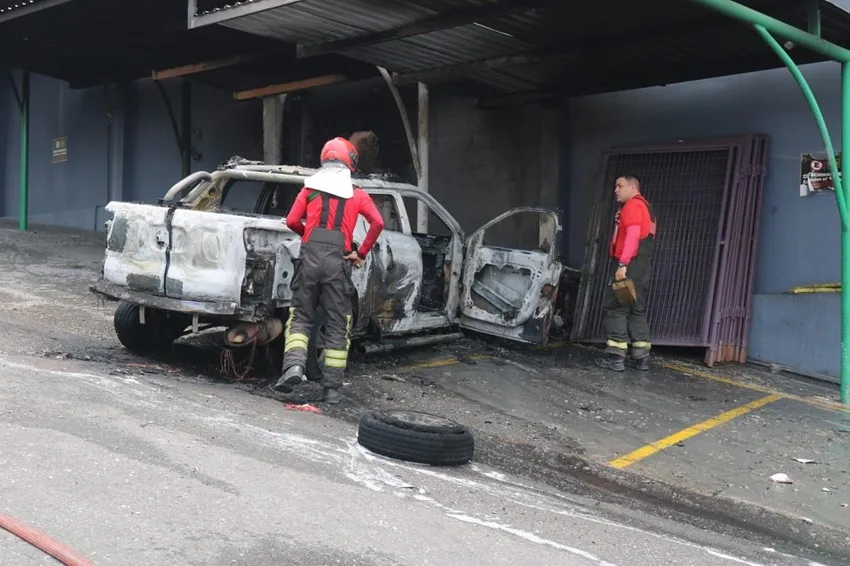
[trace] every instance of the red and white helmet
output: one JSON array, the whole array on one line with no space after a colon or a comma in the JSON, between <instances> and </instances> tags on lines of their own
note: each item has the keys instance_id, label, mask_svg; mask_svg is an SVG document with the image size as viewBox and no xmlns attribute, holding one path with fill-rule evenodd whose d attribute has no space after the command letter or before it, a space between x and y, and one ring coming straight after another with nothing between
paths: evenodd
<instances>
[{"instance_id":1,"label":"red and white helmet","mask_svg":"<svg viewBox=\"0 0 850 566\"><path fill-rule=\"evenodd\" d=\"M359 156L355 146L347 140L341 137L337 137L325 143L320 154L321 168L318 172L305 180L305 188L321 191L342 198L347 199L353 197L353 188L351 173L357 169Z\"/></svg>"}]
</instances>

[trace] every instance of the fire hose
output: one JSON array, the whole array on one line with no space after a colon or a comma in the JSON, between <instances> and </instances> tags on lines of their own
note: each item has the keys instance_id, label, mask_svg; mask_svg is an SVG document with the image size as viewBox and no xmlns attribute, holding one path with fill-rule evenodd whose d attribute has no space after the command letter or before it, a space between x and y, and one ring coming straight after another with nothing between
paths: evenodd
<instances>
[{"instance_id":1,"label":"fire hose","mask_svg":"<svg viewBox=\"0 0 850 566\"><path fill-rule=\"evenodd\" d=\"M0 527L23 540L67 566L95 566L92 562L75 551L36 529L20 522L8 515L0 514Z\"/></svg>"}]
</instances>

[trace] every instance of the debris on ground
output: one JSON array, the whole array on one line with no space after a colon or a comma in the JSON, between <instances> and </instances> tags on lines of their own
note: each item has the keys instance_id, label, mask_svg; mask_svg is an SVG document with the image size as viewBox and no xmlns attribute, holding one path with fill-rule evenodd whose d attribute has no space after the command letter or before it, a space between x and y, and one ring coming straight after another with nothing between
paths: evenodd
<instances>
[{"instance_id":1,"label":"debris on ground","mask_svg":"<svg viewBox=\"0 0 850 566\"><path fill-rule=\"evenodd\" d=\"M787 484L792 484L793 482L788 475L782 473L778 473L771 476L770 478L773 482Z\"/></svg>"}]
</instances>

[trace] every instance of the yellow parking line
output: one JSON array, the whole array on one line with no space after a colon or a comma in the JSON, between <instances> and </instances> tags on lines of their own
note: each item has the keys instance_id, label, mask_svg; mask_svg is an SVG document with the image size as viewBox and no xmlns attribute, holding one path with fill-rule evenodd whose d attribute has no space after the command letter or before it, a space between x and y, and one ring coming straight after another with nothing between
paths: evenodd
<instances>
[{"instance_id":1,"label":"yellow parking line","mask_svg":"<svg viewBox=\"0 0 850 566\"><path fill-rule=\"evenodd\" d=\"M424 369L441 367L458 364L460 360L454 357L441 359L405 366L398 368L401 371L411 371L419 369ZM478 361L491 358L490 356L484 355L472 355L467 358Z\"/></svg>"},{"instance_id":2,"label":"yellow parking line","mask_svg":"<svg viewBox=\"0 0 850 566\"><path fill-rule=\"evenodd\" d=\"M804 403L824 409L841 412L850 413L850 406L827 400L801 396L780 391L769 388L742 382L732 379L719 376L706 372L693 369L683 365L667 363L663 367L682 373L730 385L763 393L780 396L779 397Z\"/></svg>"},{"instance_id":3,"label":"yellow parking line","mask_svg":"<svg viewBox=\"0 0 850 566\"><path fill-rule=\"evenodd\" d=\"M692 426L636 450L626 455L609 462L609 465L615 468L622 469L627 467L658 452L677 444L687 439L728 422L763 406L783 398L781 395L772 394L737 408L731 410Z\"/></svg>"}]
</instances>

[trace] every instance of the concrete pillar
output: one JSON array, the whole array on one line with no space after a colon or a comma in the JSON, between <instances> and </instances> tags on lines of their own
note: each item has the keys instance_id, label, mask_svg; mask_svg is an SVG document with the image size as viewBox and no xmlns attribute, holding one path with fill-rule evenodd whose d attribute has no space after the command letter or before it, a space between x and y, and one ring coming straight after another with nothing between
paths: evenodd
<instances>
[{"instance_id":1,"label":"concrete pillar","mask_svg":"<svg viewBox=\"0 0 850 566\"><path fill-rule=\"evenodd\" d=\"M419 173L418 186L425 193L429 192L429 92L427 84L419 82L418 87L418 145ZM416 233L428 234L429 208L420 200L417 204L417 220Z\"/></svg>"},{"instance_id":2,"label":"concrete pillar","mask_svg":"<svg viewBox=\"0 0 850 566\"><path fill-rule=\"evenodd\" d=\"M108 201L120 201L125 200L125 148L128 95L129 84L109 85L111 96L107 97L109 101L108 116L109 121L107 166L108 170Z\"/></svg>"},{"instance_id":3,"label":"concrete pillar","mask_svg":"<svg viewBox=\"0 0 850 566\"><path fill-rule=\"evenodd\" d=\"M539 192L538 201L540 206L550 208L559 208L559 169L560 155L559 146L561 115L561 108L544 107L541 116L539 163ZM552 244L553 228L547 217L541 216L541 224L539 228L539 241L543 242L545 238Z\"/></svg>"},{"instance_id":4,"label":"concrete pillar","mask_svg":"<svg viewBox=\"0 0 850 566\"><path fill-rule=\"evenodd\" d=\"M281 164L282 158L283 118L283 110L287 94L283 94L278 96L271 96L263 99L263 133L264 163L276 165Z\"/></svg>"}]
</instances>

